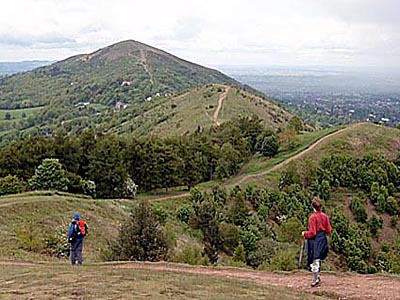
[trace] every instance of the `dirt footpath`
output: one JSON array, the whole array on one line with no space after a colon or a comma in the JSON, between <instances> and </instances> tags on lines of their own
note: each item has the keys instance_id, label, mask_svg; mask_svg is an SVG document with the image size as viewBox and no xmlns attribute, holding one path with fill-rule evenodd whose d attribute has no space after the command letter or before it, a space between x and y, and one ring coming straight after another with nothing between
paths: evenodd
<instances>
[{"instance_id":1,"label":"dirt footpath","mask_svg":"<svg viewBox=\"0 0 400 300\"><path fill-rule=\"evenodd\" d=\"M322 273L321 277L322 283L320 287L316 288L310 288L312 277L311 273L303 272L277 273L262 271L257 271L223 268L201 267L190 267L160 263L129 263L116 266L116 268L124 268L143 269L159 271L171 271L175 272L216 276L231 279L241 280L253 282L261 284L284 287L317 295L325 296L333 299L352 300L400 300L400 277L375 275L341 274Z\"/></svg>"}]
</instances>

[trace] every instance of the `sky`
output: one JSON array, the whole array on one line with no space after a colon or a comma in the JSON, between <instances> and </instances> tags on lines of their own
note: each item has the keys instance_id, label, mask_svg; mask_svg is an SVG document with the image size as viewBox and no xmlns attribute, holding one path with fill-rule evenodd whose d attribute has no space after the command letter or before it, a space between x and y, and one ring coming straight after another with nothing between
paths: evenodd
<instances>
[{"instance_id":1,"label":"sky","mask_svg":"<svg viewBox=\"0 0 400 300\"><path fill-rule=\"evenodd\" d=\"M164 50L185 59L208 66L334 66L400 68L400 22L398 0L227 0L94 0L0 0L0 61L45 60L60 60L76 54L88 53L122 40L133 39Z\"/></svg>"}]
</instances>

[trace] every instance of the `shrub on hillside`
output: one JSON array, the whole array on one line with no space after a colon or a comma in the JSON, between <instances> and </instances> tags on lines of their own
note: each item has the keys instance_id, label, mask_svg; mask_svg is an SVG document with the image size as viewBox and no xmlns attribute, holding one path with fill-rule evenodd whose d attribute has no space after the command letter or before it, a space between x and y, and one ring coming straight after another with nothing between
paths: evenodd
<instances>
[{"instance_id":1,"label":"shrub on hillside","mask_svg":"<svg viewBox=\"0 0 400 300\"><path fill-rule=\"evenodd\" d=\"M155 261L166 260L168 256L168 244L166 236L152 208L148 202L142 201L135 207L133 209L129 218L121 227L117 243L113 246L113 250L115 259L122 260Z\"/></svg>"},{"instance_id":2,"label":"shrub on hillside","mask_svg":"<svg viewBox=\"0 0 400 300\"><path fill-rule=\"evenodd\" d=\"M43 233L39 226L37 226L37 222L32 221L28 221L28 222L21 225L16 232L16 236L23 249L27 251L37 252L41 252L44 248Z\"/></svg>"},{"instance_id":3,"label":"shrub on hillside","mask_svg":"<svg viewBox=\"0 0 400 300\"><path fill-rule=\"evenodd\" d=\"M295 252L289 249L284 250L280 251L272 258L270 265L269 263L269 270L274 271L291 271L297 269L295 256L296 256Z\"/></svg>"},{"instance_id":4,"label":"shrub on hillside","mask_svg":"<svg viewBox=\"0 0 400 300\"><path fill-rule=\"evenodd\" d=\"M22 181L20 181L18 177L14 175L8 175L8 176L1 178L0 179L0 196L2 195L19 193L23 191L24 187Z\"/></svg>"},{"instance_id":5,"label":"shrub on hillside","mask_svg":"<svg viewBox=\"0 0 400 300\"><path fill-rule=\"evenodd\" d=\"M377 237L379 229L382 229L383 223L383 219L380 217L375 216L377 215L373 215L368 221L368 226L372 235L372 236Z\"/></svg>"},{"instance_id":6,"label":"shrub on hillside","mask_svg":"<svg viewBox=\"0 0 400 300\"><path fill-rule=\"evenodd\" d=\"M37 167L35 171L35 175L30 178L28 182L29 187L33 190L58 190L63 191L67 190L69 181L67 178L66 173L62 166L57 159L44 159L41 164Z\"/></svg>"},{"instance_id":7,"label":"shrub on hillside","mask_svg":"<svg viewBox=\"0 0 400 300\"><path fill-rule=\"evenodd\" d=\"M233 255L233 261L243 263L247 262L246 261L246 257L244 245L240 244L235 248Z\"/></svg>"},{"instance_id":8,"label":"shrub on hillside","mask_svg":"<svg viewBox=\"0 0 400 300\"><path fill-rule=\"evenodd\" d=\"M394 216L398 214L399 210L398 202L397 201L393 196L389 196L386 201L386 212L391 215Z\"/></svg>"},{"instance_id":9,"label":"shrub on hillside","mask_svg":"<svg viewBox=\"0 0 400 300\"><path fill-rule=\"evenodd\" d=\"M272 157L278 154L279 148L279 143L275 135L271 133L267 132L260 135L257 139L257 143L256 148L263 156L268 157Z\"/></svg>"},{"instance_id":10,"label":"shrub on hillside","mask_svg":"<svg viewBox=\"0 0 400 300\"><path fill-rule=\"evenodd\" d=\"M182 222L186 224L189 224L190 218L191 218L193 214L193 209L190 207L192 206L185 205L187 206L183 206L177 210L176 215L177 219Z\"/></svg>"},{"instance_id":11,"label":"shrub on hillside","mask_svg":"<svg viewBox=\"0 0 400 300\"><path fill-rule=\"evenodd\" d=\"M179 252L174 255L171 259L171 261L179 263L183 263L191 265L207 265L207 260L204 259L201 254L201 250L200 248L193 245L187 245Z\"/></svg>"},{"instance_id":12,"label":"shrub on hillside","mask_svg":"<svg viewBox=\"0 0 400 300\"><path fill-rule=\"evenodd\" d=\"M94 198L96 197L96 185L94 181L90 180L81 180L80 183L82 189L84 194L87 195L88 195Z\"/></svg>"},{"instance_id":13,"label":"shrub on hillside","mask_svg":"<svg viewBox=\"0 0 400 300\"><path fill-rule=\"evenodd\" d=\"M70 245L67 238L66 231L68 224L63 224L58 226L55 230L47 234L45 234L43 238L44 242L45 250L49 255L59 258L68 258L70 251Z\"/></svg>"},{"instance_id":14,"label":"shrub on hillside","mask_svg":"<svg viewBox=\"0 0 400 300\"><path fill-rule=\"evenodd\" d=\"M301 239L301 233L303 229L303 226L301 222L295 217L294 217L282 223L280 227L279 228L278 236L278 240L282 242L297 243L299 243Z\"/></svg>"},{"instance_id":15,"label":"shrub on hillside","mask_svg":"<svg viewBox=\"0 0 400 300\"><path fill-rule=\"evenodd\" d=\"M233 224L230 224L224 222L220 224L220 235L222 240L224 252L231 255L234 251L237 246L238 246L240 237L239 232L239 228Z\"/></svg>"},{"instance_id":16,"label":"shrub on hillside","mask_svg":"<svg viewBox=\"0 0 400 300\"><path fill-rule=\"evenodd\" d=\"M247 261L248 265L252 266L253 268L257 268L261 266L262 265L269 265L275 256L279 251L279 243L269 238L265 238L257 242L255 251L251 252L248 256Z\"/></svg>"},{"instance_id":17,"label":"shrub on hillside","mask_svg":"<svg viewBox=\"0 0 400 300\"><path fill-rule=\"evenodd\" d=\"M358 222L362 222L362 223L366 222L367 218L367 213L365 208L364 207L364 201L359 197L356 196L352 198L350 202L350 208L353 214L356 221Z\"/></svg>"},{"instance_id":18,"label":"shrub on hillside","mask_svg":"<svg viewBox=\"0 0 400 300\"><path fill-rule=\"evenodd\" d=\"M368 273L368 261L370 258L372 251L371 244L371 240L369 231L363 226L359 226L353 225L349 227L348 238L344 240L344 256L347 264L350 269L357 272L362 273Z\"/></svg>"}]
</instances>

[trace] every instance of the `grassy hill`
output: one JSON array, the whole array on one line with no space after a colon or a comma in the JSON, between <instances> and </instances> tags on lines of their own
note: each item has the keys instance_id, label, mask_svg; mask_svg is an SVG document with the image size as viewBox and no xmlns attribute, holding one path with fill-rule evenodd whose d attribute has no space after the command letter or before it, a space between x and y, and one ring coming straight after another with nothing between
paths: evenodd
<instances>
[{"instance_id":1,"label":"grassy hill","mask_svg":"<svg viewBox=\"0 0 400 300\"><path fill-rule=\"evenodd\" d=\"M90 241L85 246L86 258L90 261L97 261L101 259L102 251L106 246L107 236L113 237L117 235L120 223L129 213L133 201L120 200L112 201L93 200L69 194L49 192L38 192L0 197L0 214L1 234L4 238L0 241L0 260L8 259L41 261L52 259L49 253L52 249L46 247L46 238L56 238L67 231L74 212L79 212L90 226Z\"/></svg>"},{"instance_id":2,"label":"grassy hill","mask_svg":"<svg viewBox=\"0 0 400 300\"><path fill-rule=\"evenodd\" d=\"M154 103L149 103L147 107L143 108L143 112L133 117L130 109L128 108L124 111L119 112L119 122L115 119L116 125L110 129L112 132L127 133L132 132L137 135L145 135L149 134L161 136L179 134L192 133L199 128L207 128L241 116L249 116L256 115L262 120L267 127L274 128L284 126L288 123L292 115L274 103L235 86L231 86L219 84L208 84L186 92L176 96L163 97ZM219 109L219 102L222 104Z\"/></svg>"},{"instance_id":3,"label":"grassy hill","mask_svg":"<svg viewBox=\"0 0 400 300\"><path fill-rule=\"evenodd\" d=\"M367 154L380 154L386 157L390 160L394 160L399 157L400 147L400 129L377 125L370 123L357 123L347 127L331 137L325 140L317 146L300 157L296 162L299 168L307 161L311 161L317 163L324 157L337 153L346 153L356 157L360 157ZM288 168L286 166L268 174L247 180L246 184L254 184L262 186L266 180L277 187L279 175ZM264 166L268 168L271 160L258 157L248 164L247 169L252 170L257 170L261 172L260 166ZM307 136L317 135L321 132L316 132Z\"/></svg>"},{"instance_id":4,"label":"grassy hill","mask_svg":"<svg viewBox=\"0 0 400 300\"><path fill-rule=\"evenodd\" d=\"M399 130L370 124L356 124L330 134L329 136L315 144L315 140L324 136L314 133L304 134L302 141L291 153L299 156L288 165L282 164L271 173L260 175L280 162L280 158L268 159L255 158L247 164L247 170L253 170L260 176L250 177L241 184L242 188L241 196L235 198L239 191L228 191L225 206L221 210L225 224L225 234L229 235L231 219L238 210L237 203L246 199L250 215L246 226L258 234L266 230L262 235L274 233L267 238L272 246L282 250L282 257L277 258L276 264L290 261L293 266L298 249L296 232L304 228L303 222L309 214L309 199L315 191L308 178L313 176L310 167L313 161L318 165L322 157L337 153L361 158L370 153L379 153L390 160L396 159L399 153L400 139ZM159 199L155 196L141 195L135 200L94 200L67 194L53 193L27 194L0 197L0 232L4 238L0 243L0 259L37 260L55 260L49 256L49 251L44 240L36 237L37 224L40 223L46 235L56 232L64 233L73 212L79 211L90 226L90 236L85 247L85 255L88 262L98 262L108 257L107 242L116 238L120 222L127 217L132 206L140 199L149 199L160 215L164 216L166 230L171 251L170 260L176 262L206 263L199 253L203 246L202 235L200 231L181 221L179 214L189 208L191 204L186 193L181 197L168 199L168 194ZM335 216L334 229L337 224L337 213L344 215L349 221L350 230L357 230L356 234L365 234L371 247L371 256L364 260L373 266L380 267L378 261L383 257L397 269L397 248L399 235L396 229L399 220L385 212L379 211L376 204L371 200L369 191L359 187L330 185L330 197L325 203L329 213ZM362 205L366 212L366 221L357 222L355 213L351 208L351 200L357 196L363 200ZM349 259L332 252L325 268L332 269L343 269ZM290 184L277 189L282 174L290 171L300 176L296 187ZM221 252L220 265L237 265L228 254ZM375 217L383 221L376 234L369 233L372 225L371 220ZM294 223L276 220L281 214L293 215L300 219ZM400 197L398 186L390 193L398 204ZM268 215L260 224L255 218L265 217L266 208ZM210 197L221 196L221 192L213 191ZM266 190L253 192L256 185ZM236 180L230 179L227 184L232 186ZM281 159L285 159L289 153L282 153ZM253 190L245 190L250 185ZM204 190L210 185L203 185ZM256 168L256 163L262 167ZM247 171L248 175L253 171Z\"/></svg>"},{"instance_id":5,"label":"grassy hill","mask_svg":"<svg viewBox=\"0 0 400 300\"><path fill-rule=\"evenodd\" d=\"M247 115L254 113L265 119L267 123L283 123L289 114L269 101L264 101L259 96L248 93L258 93L218 71L186 61L160 50L136 41L129 40L106 47L90 54L78 55L56 63L23 73L0 78L0 132L3 142L32 134L50 134L57 128L63 127L69 132L77 132L85 128L96 128L101 131L110 130L143 134L154 132L172 132L183 133L204 125L228 120L240 113ZM226 100L219 115L219 120L213 120L213 115L218 106L218 99L226 89Z\"/></svg>"}]
</instances>

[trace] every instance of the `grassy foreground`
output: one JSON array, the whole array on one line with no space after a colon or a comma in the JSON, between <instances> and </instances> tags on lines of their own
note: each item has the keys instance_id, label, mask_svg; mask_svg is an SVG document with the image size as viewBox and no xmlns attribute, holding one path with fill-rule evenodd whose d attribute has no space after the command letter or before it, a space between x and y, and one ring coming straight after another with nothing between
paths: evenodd
<instances>
[{"instance_id":1,"label":"grassy foreground","mask_svg":"<svg viewBox=\"0 0 400 300\"><path fill-rule=\"evenodd\" d=\"M66 264L58 264L52 265L44 264L35 266L19 265L2 265L0 275L0 298L5 300L10 299L110 299L215 299L223 300L232 299L244 299L248 300L257 299L274 299L289 300L312 299L329 299L324 297L317 297L310 294L297 292L290 289L262 285L234 280L224 279L212 276L189 274L174 272L120 268L116 265L89 265L78 267L72 267Z\"/></svg>"}]
</instances>

